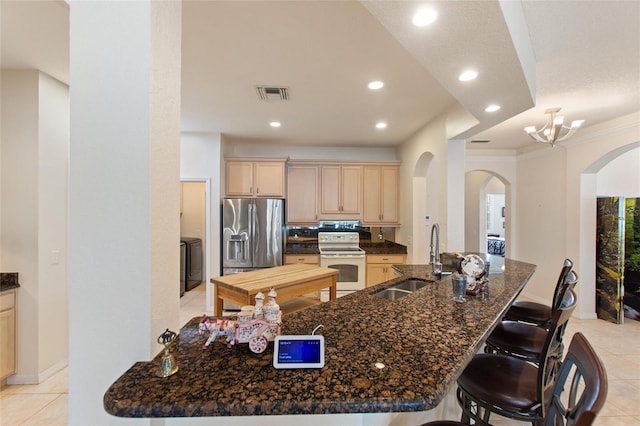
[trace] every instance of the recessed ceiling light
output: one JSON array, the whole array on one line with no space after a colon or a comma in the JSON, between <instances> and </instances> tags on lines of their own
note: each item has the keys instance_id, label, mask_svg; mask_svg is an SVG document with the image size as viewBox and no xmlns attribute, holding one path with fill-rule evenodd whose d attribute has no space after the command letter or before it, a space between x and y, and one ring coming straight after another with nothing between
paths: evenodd
<instances>
[{"instance_id":1,"label":"recessed ceiling light","mask_svg":"<svg viewBox=\"0 0 640 426\"><path fill-rule=\"evenodd\" d=\"M478 77L478 72L477 72L473 70L467 70L458 76L460 77L458 77L460 81L468 81L473 80Z\"/></svg>"},{"instance_id":2,"label":"recessed ceiling light","mask_svg":"<svg viewBox=\"0 0 640 426\"><path fill-rule=\"evenodd\" d=\"M502 108L498 105L493 104L488 106L485 109L486 112L495 112L501 109Z\"/></svg>"},{"instance_id":3,"label":"recessed ceiling light","mask_svg":"<svg viewBox=\"0 0 640 426\"><path fill-rule=\"evenodd\" d=\"M381 81L372 81L368 84L368 88L373 90L377 90L382 88L384 85L385 84Z\"/></svg>"},{"instance_id":4,"label":"recessed ceiling light","mask_svg":"<svg viewBox=\"0 0 640 426\"><path fill-rule=\"evenodd\" d=\"M383 129L387 127L387 123L383 122L379 122L376 124L376 128L381 129Z\"/></svg>"},{"instance_id":5,"label":"recessed ceiling light","mask_svg":"<svg viewBox=\"0 0 640 426\"><path fill-rule=\"evenodd\" d=\"M430 8L422 8L415 13L412 19L413 25L420 27L426 26L432 24L437 18L437 13L434 9Z\"/></svg>"},{"instance_id":6,"label":"recessed ceiling light","mask_svg":"<svg viewBox=\"0 0 640 426\"><path fill-rule=\"evenodd\" d=\"M273 121L269 123L270 126L276 128L281 126L281 123L276 121Z\"/></svg>"}]
</instances>

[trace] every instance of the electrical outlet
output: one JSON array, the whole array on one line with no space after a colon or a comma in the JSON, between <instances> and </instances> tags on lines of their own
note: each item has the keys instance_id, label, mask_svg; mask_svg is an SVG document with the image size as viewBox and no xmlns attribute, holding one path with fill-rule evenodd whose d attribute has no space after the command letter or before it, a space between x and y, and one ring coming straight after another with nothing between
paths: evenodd
<instances>
[{"instance_id":1,"label":"electrical outlet","mask_svg":"<svg viewBox=\"0 0 640 426\"><path fill-rule=\"evenodd\" d=\"M52 250L51 253L51 265L55 265L59 264L60 260L60 251L58 250Z\"/></svg>"}]
</instances>

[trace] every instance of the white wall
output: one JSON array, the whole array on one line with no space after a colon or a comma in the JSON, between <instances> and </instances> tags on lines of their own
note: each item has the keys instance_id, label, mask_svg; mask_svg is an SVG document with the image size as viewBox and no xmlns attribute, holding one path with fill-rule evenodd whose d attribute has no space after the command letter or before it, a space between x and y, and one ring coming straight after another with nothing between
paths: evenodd
<instances>
[{"instance_id":1,"label":"white wall","mask_svg":"<svg viewBox=\"0 0 640 426\"><path fill-rule=\"evenodd\" d=\"M636 197L640 197L640 147L629 151L612 160L597 173L597 196L622 196L631 198Z\"/></svg>"},{"instance_id":2,"label":"white wall","mask_svg":"<svg viewBox=\"0 0 640 426\"><path fill-rule=\"evenodd\" d=\"M595 318L595 248L597 173L609 162L631 150L640 147L640 110L638 112L587 128L577 134L567 145L568 161L566 165L566 207L567 226L565 237L568 256L574 260L575 267L580 277L578 292L579 296L578 315L587 318Z\"/></svg>"},{"instance_id":3,"label":"white wall","mask_svg":"<svg viewBox=\"0 0 640 426\"><path fill-rule=\"evenodd\" d=\"M104 411L103 396L109 386L135 362L149 360L162 350L156 339L166 328L179 330L179 170L181 3L139 1L135 2L70 2L71 145L69 198L70 202L70 299L69 423L73 425L150 424L148 419L121 419L109 415Z\"/></svg>"},{"instance_id":4,"label":"white wall","mask_svg":"<svg viewBox=\"0 0 640 426\"><path fill-rule=\"evenodd\" d=\"M224 173L222 154L221 136L217 134L199 133L182 133L180 145L180 180L190 180L204 182L206 186L208 204L206 216L209 220L209 229L207 234L205 251L208 255L204 265L207 273L205 277L206 289L206 303L203 309L209 312L213 312L213 286L210 282L210 277L221 276L220 263L220 221L221 177Z\"/></svg>"},{"instance_id":5,"label":"white wall","mask_svg":"<svg viewBox=\"0 0 640 426\"><path fill-rule=\"evenodd\" d=\"M597 188L597 173L608 163L628 151L640 147L640 112L594 126L583 128L571 139L554 148L549 147L519 156L517 160L517 192L516 214L518 221L516 228L518 239L512 239L518 254L517 259L538 265L536 272L525 289L525 294L541 301L549 302L563 259L567 257L573 261L580 280L577 288L579 302L576 314L584 318L595 318L595 203Z\"/></svg>"},{"instance_id":6,"label":"white wall","mask_svg":"<svg viewBox=\"0 0 640 426\"><path fill-rule=\"evenodd\" d=\"M344 161L390 161L397 160L395 148L357 147L327 147L282 145L266 144L262 143L258 144L233 140L227 140L224 144L228 146L224 153L228 155L254 157L267 157L288 158L294 160L321 160Z\"/></svg>"},{"instance_id":7,"label":"white wall","mask_svg":"<svg viewBox=\"0 0 640 426\"><path fill-rule=\"evenodd\" d=\"M486 233L486 225L483 219L486 215L486 203L482 202L482 197L487 181L491 179L493 175L487 172L475 170L466 173L465 180L465 251L472 252L486 252L480 248L480 243L482 239L482 235Z\"/></svg>"},{"instance_id":8,"label":"white wall","mask_svg":"<svg viewBox=\"0 0 640 426\"><path fill-rule=\"evenodd\" d=\"M449 110L426 125L398 147L398 157L402 162L400 170L400 219L401 227L396 234L396 241L407 246L407 263L424 264L428 262L431 226L437 222L440 227L440 250L462 250L464 246L464 169L465 160L464 145L462 141L452 139L456 134L469 128L475 124L476 120L470 116L458 105L454 105ZM429 223L424 219L427 214L430 218Z\"/></svg>"},{"instance_id":9,"label":"white wall","mask_svg":"<svg viewBox=\"0 0 640 426\"><path fill-rule=\"evenodd\" d=\"M2 270L19 272L21 287L18 292L17 344L18 372L9 379L9 383L39 383L67 365L68 357L68 297L67 274L67 187L69 144L69 96L67 86L44 74L34 70L28 71L2 71L2 231L1 240Z\"/></svg>"},{"instance_id":10,"label":"white wall","mask_svg":"<svg viewBox=\"0 0 640 426\"><path fill-rule=\"evenodd\" d=\"M40 90L39 115L38 197L39 201L38 233L39 245L38 249L39 267L38 281L39 285L39 363L41 374L45 372L44 377L52 374L68 364L68 259L68 205L69 127L70 123L68 86L40 72L39 77ZM27 333L31 331L22 330Z\"/></svg>"},{"instance_id":11,"label":"white wall","mask_svg":"<svg viewBox=\"0 0 640 426\"><path fill-rule=\"evenodd\" d=\"M504 186L506 215L505 220L504 236L506 240L506 257L519 260L517 249L511 242L517 239L517 224L519 219L516 209L518 195L516 188L517 177L516 172L516 158L514 154L508 152L503 155L489 151L468 150L467 155L466 170L470 172L474 171L487 173L497 178ZM485 228L480 229L473 223L467 223L467 235L471 238L476 238L477 242L465 241L468 251L477 245L479 250L480 245L485 245L483 235L487 233ZM465 191L467 200L472 199L475 204L481 202L480 197L486 194L486 181L473 183L474 187L467 187ZM486 213L485 207L478 208L478 212L483 218ZM467 218L473 213L469 212ZM467 208L474 208L472 205Z\"/></svg>"}]
</instances>

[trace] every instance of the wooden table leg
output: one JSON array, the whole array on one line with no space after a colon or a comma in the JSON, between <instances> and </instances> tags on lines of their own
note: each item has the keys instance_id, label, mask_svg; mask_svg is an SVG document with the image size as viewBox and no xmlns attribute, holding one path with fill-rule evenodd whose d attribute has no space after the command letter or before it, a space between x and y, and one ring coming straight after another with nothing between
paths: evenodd
<instances>
[{"instance_id":1,"label":"wooden table leg","mask_svg":"<svg viewBox=\"0 0 640 426\"><path fill-rule=\"evenodd\" d=\"M214 298L215 303L214 306L214 316L222 316L223 312L223 299L219 297L218 286L217 282L214 286L215 295Z\"/></svg>"},{"instance_id":2,"label":"wooden table leg","mask_svg":"<svg viewBox=\"0 0 640 426\"><path fill-rule=\"evenodd\" d=\"M336 281L336 277L334 276L332 280L332 284L330 287L329 299L331 300L335 300L337 297L336 287L337 287Z\"/></svg>"}]
</instances>

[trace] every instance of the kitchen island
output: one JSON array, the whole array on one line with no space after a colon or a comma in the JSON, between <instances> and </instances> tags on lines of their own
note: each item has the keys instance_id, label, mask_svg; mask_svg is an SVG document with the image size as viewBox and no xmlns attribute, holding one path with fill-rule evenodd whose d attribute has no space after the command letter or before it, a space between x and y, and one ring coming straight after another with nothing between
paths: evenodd
<instances>
[{"instance_id":1,"label":"kitchen island","mask_svg":"<svg viewBox=\"0 0 640 426\"><path fill-rule=\"evenodd\" d=\"M535 270L535 265L506 259L503 272L490 275L488 291L477 297L467 296L467 302L460 304L452 300L451 277L434 280L427 265L402 265L397 268L403 276L332 301L284 316L282 334L308 334L321 323L326 344L326 363L324 368L311 370L277 370L272 367L272 344L263 354L253 354L245 344L227 348L221 341L202 349L207 336L198 334L199 318L193 318L180 331L178 340L171 345L180 368L177 374L166 378L155 377L161 356L149 362L137 362L108 389L104 397L104 406L107 412L119 417L180 417L355 413L381 413L431 410L439 404L468 362L479 349L487 336L523 288ZM373 293L408 278L417 278L434 282L398 300L379 299Z\"/></svg>"},{"instance_id":2,"label":"kitchen island","mask_svg":"<svg viewBox=\"0 0 640 426\"><path fill-rule=\"evenodd\" d=\"M314 291L329 288L329 296L330 300L336 299L336 280L338 273L337 269L326 268L303 264L294 264L262 269L236 274L213 278L211 280L215 287L215 294L214 313L223 313L223 300L234 302L242 306L255 304L255 296L259 293L266 295L271 288L277 291L279 300L287 300Z\"/></svg>"}]
</instances>

